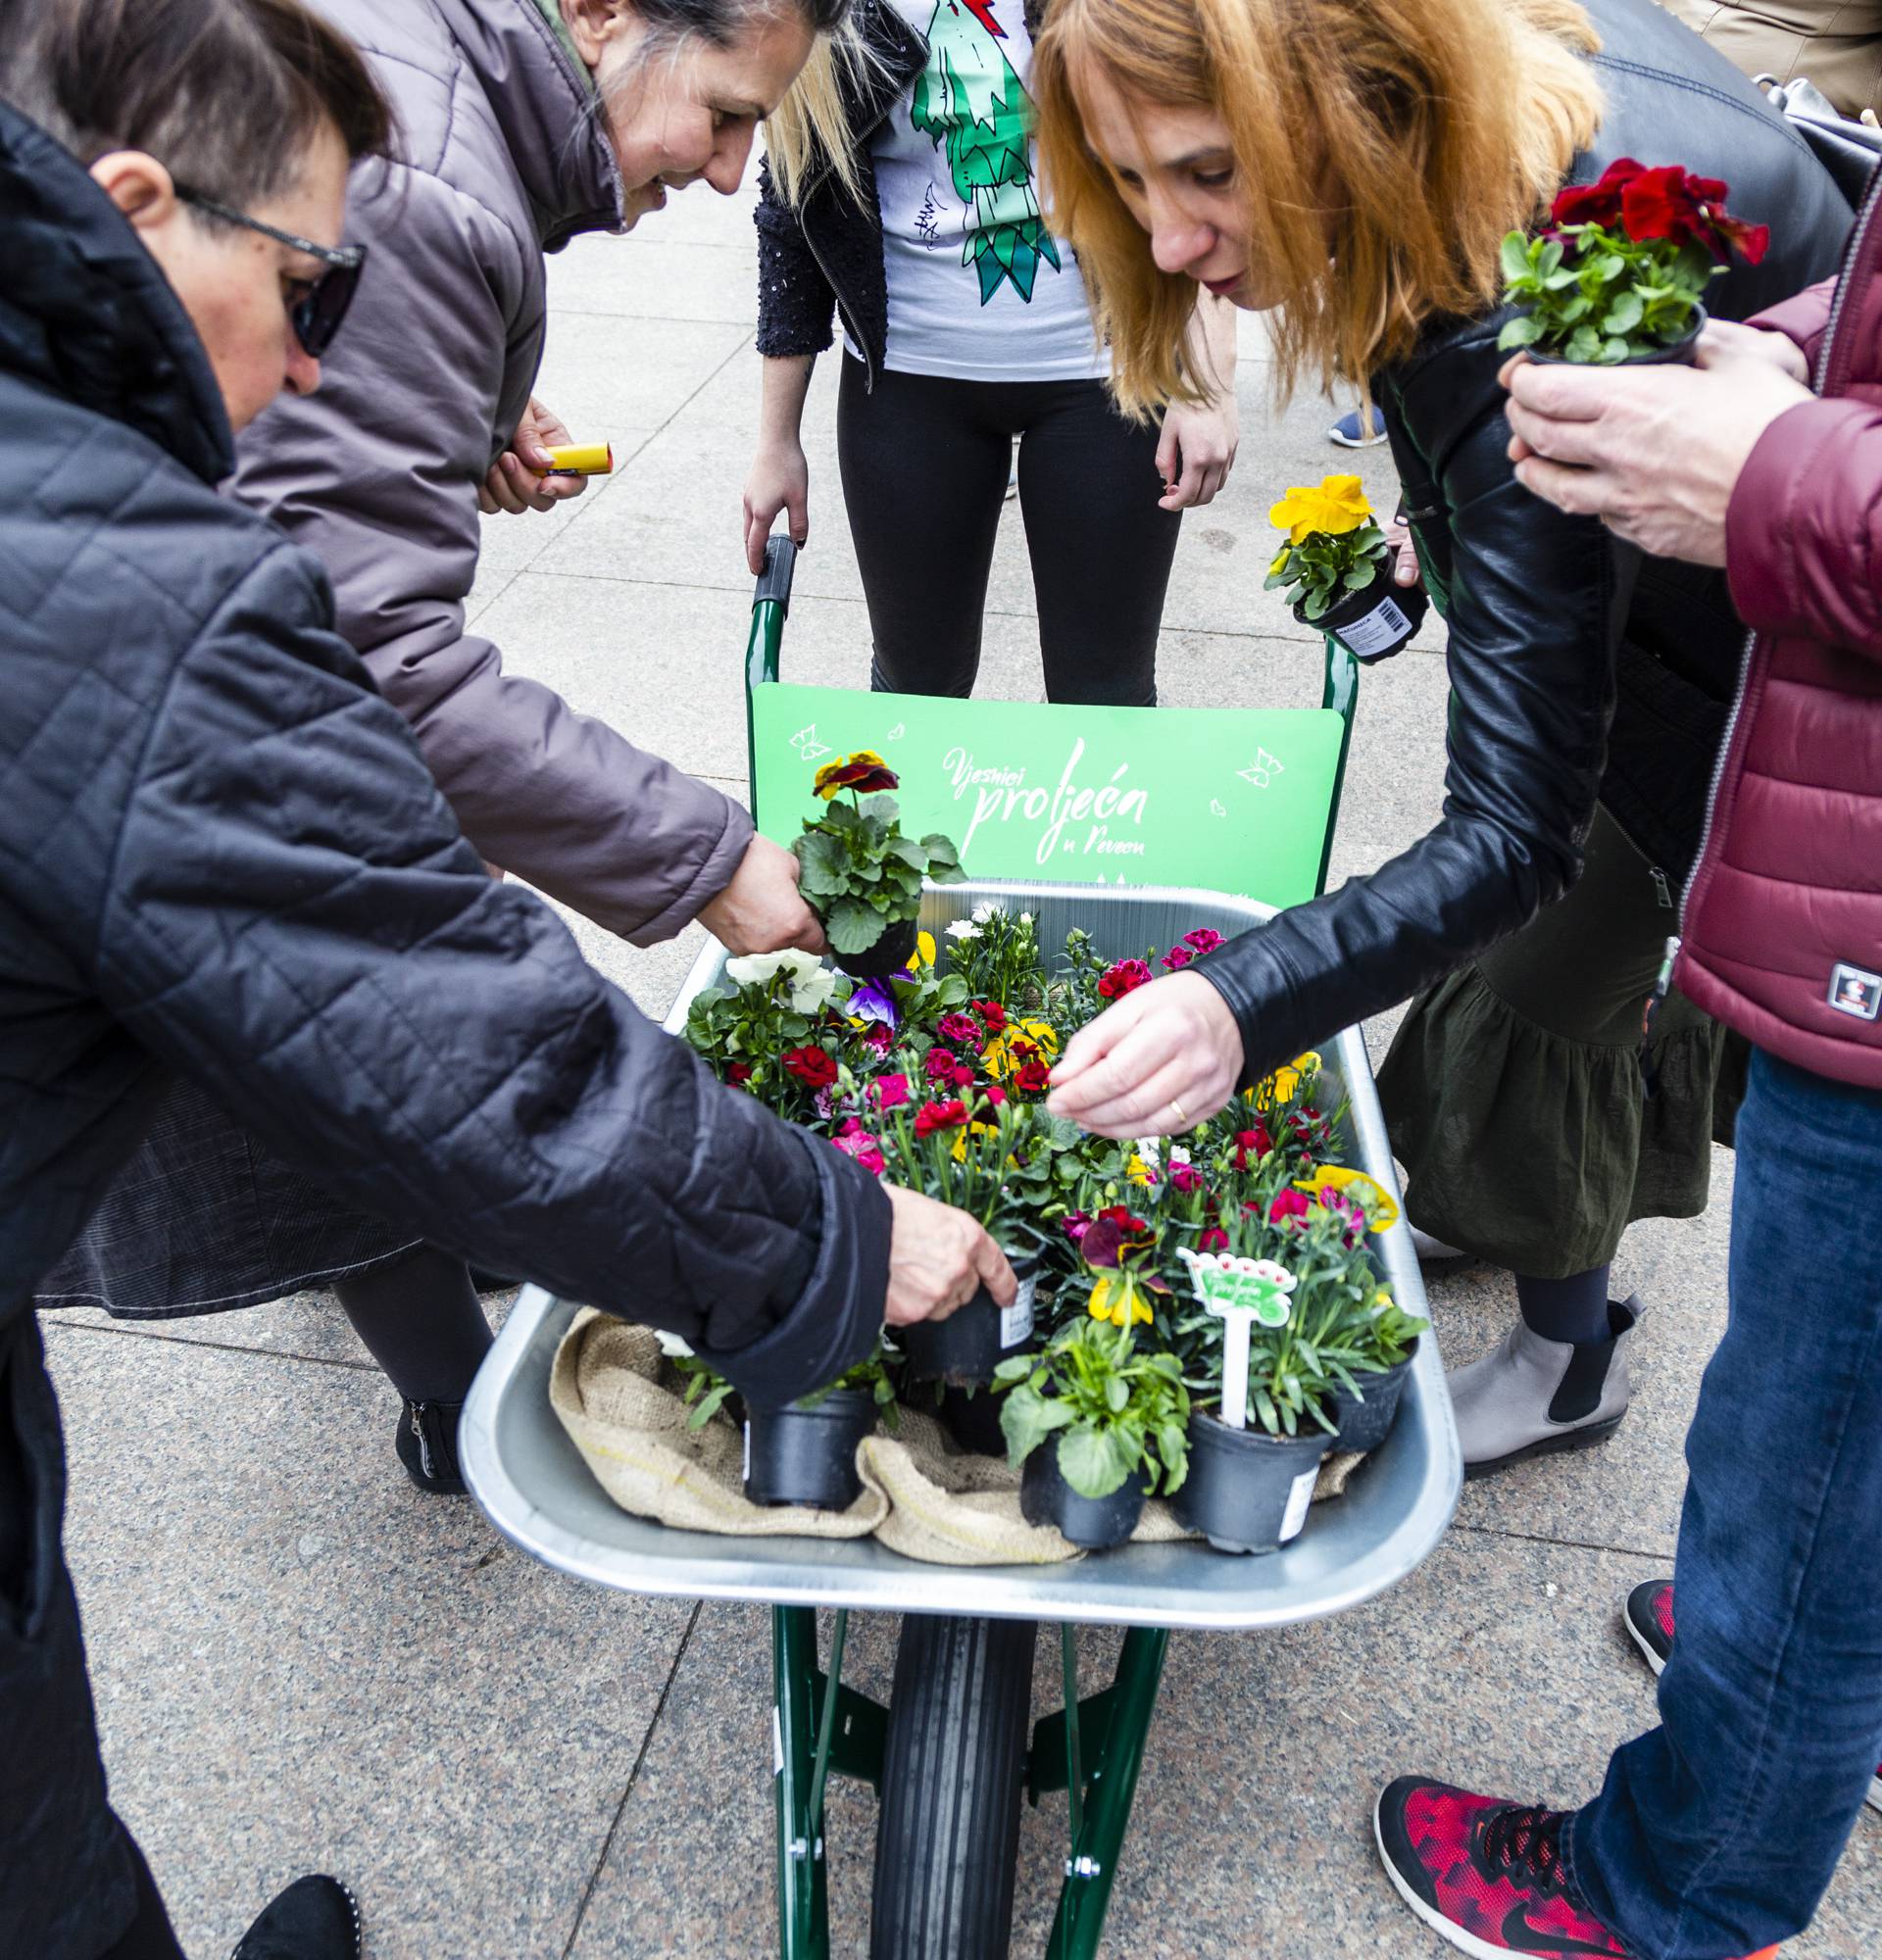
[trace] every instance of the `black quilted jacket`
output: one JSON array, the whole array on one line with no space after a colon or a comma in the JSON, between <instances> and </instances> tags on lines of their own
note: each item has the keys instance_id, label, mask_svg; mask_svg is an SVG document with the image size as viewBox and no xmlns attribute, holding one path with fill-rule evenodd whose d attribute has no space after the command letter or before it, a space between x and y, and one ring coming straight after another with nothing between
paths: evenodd
<instances>
[{"instance_id":1,"label":"black quilted jacket","mask_svg":"<svg viewBox=\"0 0 1882 1960\"><path fill-rule=\"evenodd\" d=\"M421 762L410 731L331 627L331 598L318 565L267 523L214 492L232 466L230 435L203 348L156 265L73 158L35 126L0 104L0 1321L18 1313L130 1148L171 1071L188 1073L285 1158L452 1250L684 1336L761 1403L786 1400L827 1381L867 1351L881 1322L890 1211L873 1178L712 1076L584 963L568 932L540 901L487 876Z\"/></svg>"},{"instance_id":2,"label":"black quilted jacket","mask_svg":"<svg viewBox=\"0 0 1882 1960\"><path fill-rule=\"evenodd\" d=\"M1518 928L1574 883L1598 795L1676 891L1696 851L1709 778L1744 641L1722 574L1644 558L1590 518L1568 517L1524 490L1512 474L1496 341L1507 313L1433 322L1406 362L1374 378L1427 580L1446 597L1450 694L1445 808L1438 826L1381 868L1237 939L1199 967L1225 997L1239 1023L1251 1078L1343 1026L1387 1008ZM1850 207L1804 143L1734 68L1650 0L1584 0L1604 39L1594 64L1607 105L1596 144L1574 164L1569 180L1592 181L1616 157L1684 167L1729 182L1733 210L1772 225L1772 250L1758 269L1740 264L1712 286L1708 303L1719 317L1741 320L1833 271L1851 221ZM1364 795L1363 780L1348 777L1347 799Z\"/></svg>"}]
</instances>

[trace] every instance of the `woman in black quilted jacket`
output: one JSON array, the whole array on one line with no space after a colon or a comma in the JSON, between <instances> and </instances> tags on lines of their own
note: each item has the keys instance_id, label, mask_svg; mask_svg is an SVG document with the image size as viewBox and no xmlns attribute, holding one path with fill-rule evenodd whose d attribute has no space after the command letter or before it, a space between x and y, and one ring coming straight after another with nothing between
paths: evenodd
<instances>
[{"instance_id":1,"label":"woman in black quilted jacket","mask_svg":"<svg viewBox=\"0 0 1882 1960\"><path fill-rule=\"evenodd\" d=\"M680 1334L762 1405L787 1401L830 1380L870 1348L882 1323L945 1313L983 1277L1010 1300L1013 1276L990 1239L962 1214L892 1189L713 1077L593 971L544 904L485 875L397 714L333 629L330 591L313 560L214 488L230 469L232 433L283 388L312 391L355 279L375 270L340 242L348 162L386 140L387 109L352 46L290 0L0 0L0 610L8 687L0 719L0 1954L34 1960L182 1960L146 1865L106 1797L75 1600L63 1556L64 1440L29 1300L177 1074L198 1081L279 1155L437 1243ZM277 1898L235 1951L240 1960L359 1960L358 1916L343 1886L314 1877Z\"/></svg>"}]
</instances>

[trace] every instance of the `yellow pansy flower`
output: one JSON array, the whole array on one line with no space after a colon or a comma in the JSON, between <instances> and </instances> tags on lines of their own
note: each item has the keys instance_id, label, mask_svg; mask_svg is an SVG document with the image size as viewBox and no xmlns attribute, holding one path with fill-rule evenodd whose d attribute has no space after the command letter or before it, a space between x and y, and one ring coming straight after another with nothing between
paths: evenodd
<instances>
[{"instance_id":1,"label":"yellow pansy flower","mask_svg":"<svg viewBox=\"0 0 1882 1960\"><path fill-rule=\"evenodd\" d=\"M1320 1165L1309 1180L1297 1181L1294 1188L1313 1196L1329 1188L1346 1191L1363 1205L1370 1230L1378 1234L1398 1222L1400 1211L1396 1200L1374 1179L1365 1173L1343 1166Z\"/></svg>"},{"instance_id":2,"label":"yellow pansy flower","mask_svg":"<svg viewBox=\"0 0 1882 1960\"><path fill-rule=\"evenodd\" d=\"M917 933L916 952L916 957L917 964L923 967L932 968L935 962L936 948L933 936L925 931Z\"/></svg>"},{"instance_id":3,"label":"yellow pansy flower","mask_svg":"<svg viewBox=\"0 0 1882 1960\"><path fill-rule=\"evenodd\" d=\"M1130 1276L1119 1272L1105 1272L1098 1276L1088 1302L1089 1316L1122 1327L1129 1323L1153 1321L1152 1308Z\"/></svg>"},{"instance_id":4,"label":"yellow pansy flower","mask_svg":"<svg viewBox=\"0 0 1882 1960\"><path fill-rule=\"evenodd\" d=\"M1341 536L1359 528L1372 515L1361 477L1349 474L1327 475L1317 487L1302 486L1291 489L1270 510L1270 522L1289 533L1290 544L1299 544L1312 536Z\"/></svg>"},{"instance_id":5,"label":"yellow pansy flower","mask_svg":"<svg viewBox=\"0 0 1882 1960\"><path fill-rule=\"evenodd\" d=\"M1319 1072L1322 1066L1322 1059L1318 1053L1310 1051L1295 1058L1293 1062L1276 1069L1270 1079L1273 1103L1283 1103L1293 1101L1303 1080Z\"/></svg>"},{"instance_id":6,"label":"yellow pansy flower","mask_svg":"<svg viewBox=\"0 0 1882 1960\"><path fill-rule=\"evenodd\" d=\"M1039 1020L1010 1021L1006 1030L989 1041L981 1053L982 1064L991 1080L1000 1081L1010 1074L1018 1063L1010 1051L1009 1045L1015 1033L1032 1042L1047 1060L1056 1055L1059 1049L1059 1038L1049 1024Z\"/></svg>"},{"instance_id":7,"label":"yellow pansy flower","mask_svg":"<svg viewBox=\"0 0 1882 1960\"><path fill-rule=\"evenodd\" d=\"M969 1132L974 1136L981 1137L998 1135L995 1126L980 1122L973 1122L967 1128L958 1130L951 1154L956 1163L965 1161ZM1014 1161L1010 1155L1009 1164Z\"/></svg>"}]
</instances>

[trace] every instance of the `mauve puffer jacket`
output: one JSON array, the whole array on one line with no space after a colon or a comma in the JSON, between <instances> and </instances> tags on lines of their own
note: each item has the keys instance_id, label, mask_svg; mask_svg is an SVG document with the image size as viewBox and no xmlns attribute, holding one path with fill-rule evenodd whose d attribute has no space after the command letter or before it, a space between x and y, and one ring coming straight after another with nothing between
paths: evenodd
<instances>
[{"instance_id":1,"label":"mauve puffer jacket","mask_svg":"<svg viewBox=\"0 0 1882 1960\"><path fill-rule=\"evenodd\" d=\"M1756 320L1791 335L1810 358L1818 401L1790 410L1767 428L1740 475L1727 514L1727 571L1735 607L1755 634L1714 789L1707 836L1685 902L1677 983L1697 1004L1781 1057L1827 1078L1882 1090L1882 176L1871 183L1841 276Z\"/></svg>"},{"instance_id":2,"label":"mauve puffer jacket","mask_svg":"<svg viewBox=\"0 0 1882 1960\"><path fill-rule=\"evenodd\" d=\"M16 1315L131 1149L172 1072L192 1076L275 1152L359 1202L456 1251L684 1336L759 1402L779 1404L830 1380L873 1344L886 1292L890 1206L873 1177L713 1076L589 967L547 905L486 875L397 714L332 626L331 597L317 560L213 488L232 460L228 427L206 354L170 287L115 208L68 153L28 120L0 108L0 637L7 684L0 700L0 1324Z\"/></svg>"},{"instance_id":3,"label":"mauve puffer jacket","mask_svg":"<svg viewBox=\"0 0 1882 1960\"><path fill-rule=\"evenodd\" d=\"M283 397L240 439L235 492L321 560L335 589L340 629L413 728L433 773L482 856L641 946L671 937L729 883L753 832L740 806L573 709L549 687L505 671L497 646L465 628L464 608L480 553L476 486L513 435L540 367L546 320L544 254L582 232L622 228L620 184L586 77L533 0L312 0L317 10L360 44L401 121L401 162L357 170L349 201L348 237L371 246L371 260L315 397Z\"/></svg>"}]
</instances>

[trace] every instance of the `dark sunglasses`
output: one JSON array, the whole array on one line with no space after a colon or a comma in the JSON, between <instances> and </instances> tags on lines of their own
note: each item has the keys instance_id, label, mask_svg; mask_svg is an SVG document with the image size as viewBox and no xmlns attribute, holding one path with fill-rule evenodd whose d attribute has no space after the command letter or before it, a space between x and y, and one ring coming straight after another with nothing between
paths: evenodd
<instances>
[{"instance_id":1,"label":"dark sunglasses","mask_svg":"<svg viewBox=\"0 0 1882 1960\"><path fill-rule=\"evenodd\" d=\"M367 254L366 246L326 247L267 224L178 182L173 186L179 201L221 220L261 234L320 261L327 269L312 280L296 281L306 289L288 308L290 322L305 353L319 360L332 343L356 290Z\"/></svg>"}]
</instances>

